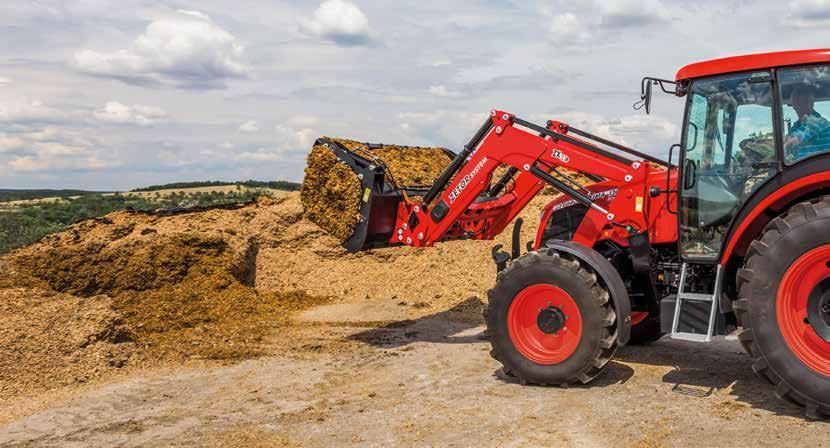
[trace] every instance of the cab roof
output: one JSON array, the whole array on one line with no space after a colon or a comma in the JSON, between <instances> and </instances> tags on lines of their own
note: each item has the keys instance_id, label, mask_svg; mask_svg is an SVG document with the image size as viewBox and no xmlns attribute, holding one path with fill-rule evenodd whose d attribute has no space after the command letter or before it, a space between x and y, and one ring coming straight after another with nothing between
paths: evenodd
<instances>
[{"instance_id":1,"label":"cab roof","mask_svg":"<svg viewBox=\"0 0 830 448\"><path fill-rule=\"evenodd\" d=\"M809 50L783 51L736 56L716 59L690 64L682 68L677 72L676 79L678 81L714 75L776 67L798 65L825 62L830 62L830 49L811 49Z\"/></svg>"}]
</instances>

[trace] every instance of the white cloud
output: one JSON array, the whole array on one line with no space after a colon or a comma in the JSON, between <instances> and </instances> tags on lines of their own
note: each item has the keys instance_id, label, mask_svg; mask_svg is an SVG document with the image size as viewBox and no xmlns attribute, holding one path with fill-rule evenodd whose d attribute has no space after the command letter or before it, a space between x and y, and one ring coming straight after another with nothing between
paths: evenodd
<instances>
[{"instance_id":1,"label":"white cloud","mask_svg":"<svg viewBox=\"0 0 830 448\"><path fill-rule=\"evenodd\" d=\"M179 9L178 12L182 14L192 16L202 20L210 22L211 18L206 14L199 11Z\"/></svg>"},{"instance_id":2,"label":"white cloud","mask_svg":"<svg viewBox=\"0 0 830 448\"><path fill-rule=\"evenodd\" d=\"M133 84L169 84L181 87L204 88L223 87L225 79L246 77L250 71L243 58L244 47L234 36L214 23L208 16L194 11L180 11L175 14L160 18L150 23L143 34L138 37L130 48L111 52L101 52L90 49L83 49L75 54L72 63L79 70L89 74L117 79Z\"/></svg>"},{"instance_id":3,"label":"white cloud","mask_svg":"<svg viewBox=\"0 0 830 448\"><path fill-rule=\"evenodd\" d=\"M489 113L464 112L445 110L435 110L428 112L407 112L398 114L399 129L407 136L414 139L413 144L422 145L442 145L452 141L460 141L470 136L475 129L479 128Z\"/></svg>"},{"instance_id":4,"label":"white cloud","mask_svg":"<svg viewBox=\"0 0 830 448\"><path fill-rule=\"evenodd\" d=\"M0 133L0 154L4 153L11 156L7 160L6 165L10 171L28 173L61 170L99 170L108 168L118 165L118 161L107 156L107 151L102 142L89 139L76 133L52 126L48 126L44 128L34 128L14 133Z\"/></svg>"},{"instance_id":5,"label":"white cloud","mask_svg":"<svg viewBox=\"0 0 830 448\"><path fill-rule=\"evenodd\" d=\"M128 106L116 101L108 101L103 108L96 109L93 113L95 119L102 122L118 124L132 124L144 127L151 126L158 121L167 117L166 112L158 107L140 105Z\"/></svg>"},{"instance_id":6,"label":"white cloud","mask_svg":"<svg viewBox=\"0 0 830 448\"><path fill-rule=\"evenodd\" d=\"M279 149L284 152L291 151L306 150L310 149L317 136L311 128L296 129L292 127L284 125L278 125L275 127L276 135L276 142Z\"/></svg>"},{"instance_id":7,"label":"white cloud","mask_svg":"<svg viewBox=\"0 0 830 448\"><path fill-rule=\"evenodd\" d=\"M284 123L288 126L298 128L305 128L312 127L318 124L320 121L319 117L312 115L295 115L288 120Z\"/></svg>"},{"instance_id":8,"label":"white cloud","mask_svg":"<svg viewBox=\"0 0 830 448\"><path fill-rule=\"evenodd\" d=\"M568 4L566 10L562 7L557 8L544 4L540 10L542 14L551 18L549 28L550 36L555 42L575 44L588 42L595 43L607 37L607 32L625 29L636 29L670 20L668 9L660 0L596 0L592 2Z\"/></svg>"},{"instance_id":9,"label":"white cloud","mask_svg":"<svg viewBox=\"0 0 830 448\"><path fill-rule=\"evenodd\" d=\"M43 102L39 100L35 100L17 99L17 100L6 102L0 102L0 122L47 122L60 120L66 117L66 113L56 108L47 105Z\"/></svg>"},{"instance_id":10,"label":"white cloud","mask_svg":"<svg viewBox=\"0 0 830 448\"><path fill-rule=\"evenodd\" d=\"M371 40L368 17L354 4L345 0L326 0L316 10L311 19L301 23L301 28L308 33L344 46L368 44Z\"/></svg>"},{"instance_id":11,"label":"white cloud","mask_svg":"<svg viewBox=\"0 0 830 448\"><path fill-rule=\"evenodd\" d=\"M308 151L312 146L317 136L314 130L310 128L305 128L299 129L283 124L275 125L275 138L273 146L266 147L262 147L252 151L244 151L237 154L236 159L242 162L274 162L284 160L286 156L291 153L304 152Z\"/></svg>"},{"instance_id":12,"label":"white cloud","mask_svg":"<svg viewBox=\"0 0 830 448\"><path fill-rule=\"evenodd\" d=\"M246 151L238 154L237 159L241 161L266 162L275 162L281 160L282 156L280 150L274 150L263 148L261 148L255 151Z\"/></svg>"},{"instance_id":13,"label":"white cloud","mask_svg":"<svg viewBox=\"0 0 830 448\"><path fill-rule=\"evenodd\" d=\"M637 27L668 20L667 7L662 4L660 0L603 0L597 2L598 9L601 16L601 23L602 27L619 28Z\"/></svg>"},{"instance_id":14,"label":"white cloud","mask_svg":"<svg viewBox=\"0 0 830 448\"><path fill-rule=\"evenodd\" d=\"M788 14L785 23L797 27L807 27L827 25L830 21L830 0L793 0L788 3Z\"/></svg>"},{"instance_id":15,"label":"white cloud","mask_svg":"<svg viewBox=\"0 0 830 448\"><path fill-rule=\"evenodd\" d=\"M8 134L4 132L0 132L0 153L13 151L25 148L25 141L18 136Z\"/></svg>"},{"instance_id":16,"label":"white cloud","mask_svg":"<svg viewBox=\"0 0 830 448\"><path fill-rule=\"evenodd\" d=\"M444 98L457 98L462 96L462 93L457 91L448 89L445 85L437 85L429 87L429 94L433 96Z\"/></svg>"},{"instance_id":17,"label":"white cloud","mask_svg":"<svg viewBox=\"0 0 830 448\"><path fill-rule=\"evenodd\" d=\"M157 158L164 166L169 167L180 167L187 166L192 164L192 160L182 157L174 151L168 150L162 150L157 154Z\"/></svg>"},{"instance_id":18,"label":"white cloud","mask_svg":"<svg viewBox=\"0 0 830 448\"><path fill-rule=\"evenodd\" d=\"M238 128L240 132L250 133L254 133L259 132L261 128L259 122L254 120L250 120L241 124Z\"/></svg>"},{"instance_id":19,"label":"white cloud","mask_svg":"<svg viewBox=\"0 0 830 448\"><path fill-rule=\"evenodd\" d=\"M8 167L13 171L20 172L41 172L59 170L81 170L88 171L108 169L116 165L110 161L103 160L95 156L84 158L62 159L50 159L33 156L24 156L11 159L8 163Z\"/></svg>"},{"instance_id":20,"label":"white cloud","mask_svg":"<svg viewBox=\"0 0 830 448\"><path fill-rule=\"evenodd\" d=\"M551 19L550 30L551 37L556 41L565 42L584 41L589 39L591 35L585 23L582 23L580 19L573 13L565 13L556 15Z\"/></svg>"}]
</instances>

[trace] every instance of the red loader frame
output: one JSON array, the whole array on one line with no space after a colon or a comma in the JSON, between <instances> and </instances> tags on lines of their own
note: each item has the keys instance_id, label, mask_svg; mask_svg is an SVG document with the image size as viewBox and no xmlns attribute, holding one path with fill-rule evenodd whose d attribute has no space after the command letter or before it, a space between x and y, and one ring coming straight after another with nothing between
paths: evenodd
<instances>
[{"instance_id":1,"label":"red loader frame","mask_svg":"<svg viewBox=\"0 0 830 448\"><path fill-rule=\"evenodd\" d=\"M676 242L676 219L667 206L668 201L675 201L676 170L663 161L579 130L557 121L548 121L546 129L502 111L492 111L491 116L421 202L405 200L399 203L395 230L389 242L417 247L431 246L436 242L458 239L490 240L502 232L536 194L549 184L590 209L571 240L590 249L600 239L610 239L625 247L633 235L648 235L651 243ZM618 189L614 199L591 199L591 191L559 172L557 168L566 168L602 181L601 186ZM491 187L493 171L502 165L509 166L507 173ZM588 139L636 157L632 159L593 144Z\"/></svg>"}]
</instances>

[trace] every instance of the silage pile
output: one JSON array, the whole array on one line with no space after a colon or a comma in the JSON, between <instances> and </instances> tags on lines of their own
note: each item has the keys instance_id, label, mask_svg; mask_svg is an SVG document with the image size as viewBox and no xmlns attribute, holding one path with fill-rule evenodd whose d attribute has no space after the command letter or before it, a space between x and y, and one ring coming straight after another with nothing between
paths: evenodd
<instances>
[{"instance_id":1,"label":"silage pile","mask_svg":"<svg viewBox=\"0 0 830 448\"><path fill-rule=\"evenodd\" d=\"M357 174L345 164L340 162L332 150L323 144L314 146L308 156L301 196L306 218L315 223L331 235L341 241L345 241L352 235L358 222L360 209L364 192ZM386 166L391 176L391 180L399 187L428 187L436 180L451 162L451 158L440 148L428 148L391 145L370 149L367 144L345 139L329 139L362 156Z\"/></svg>"},{"instance_id":2,"label":"silage pile","mask_svg":"<svg viewBox=\"0 0 830 448\"><path fill-rule=\"evenodd\" d=\"M194 359L233 360L264 355L268 344L266 337L288 321L293 312L322 302L300 291L257 291L254 286L259 241L244 227L254 221L257 210L275 204L266 200L237 210L220 210L166 217L120 211L102 219L86 221L36 244L0 258L4 274L0 284L0 394L76 383L128 365L150 365L171 360ZM268 223L270 233L290 223L277 218Z\"/></svg>"}]
</instances>

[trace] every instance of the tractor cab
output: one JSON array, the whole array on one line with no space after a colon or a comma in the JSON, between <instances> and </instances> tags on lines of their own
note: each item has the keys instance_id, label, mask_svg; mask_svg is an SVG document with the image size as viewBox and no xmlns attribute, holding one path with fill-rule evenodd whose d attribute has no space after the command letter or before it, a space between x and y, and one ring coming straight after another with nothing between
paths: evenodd
<instances>
[{"instance_id":1,"label":"tractor cab","mask_svg":"<svg viewBox=\"0 0 830 448\"><path fill-rule=\"evenodd\" d=\"M719 310L730 310L741 298L737 273L750 257L766 244L755 242L776 216L780 217L796 203L813 200L830 192L830 50L804 50L732 57L692 64L680 69L674 81L644 78L641 106L650 111L651 87L655 85L686 100L681 143L672 148L678 151L678 250L682 264L677 294L661 307L669 313L663 329L675 338L710 342L713 336L727 332L727 327L742 324Z\"/></svg>"},{"instance_id":2,"label":"tractor cab","mask_svg":"<svg viewBox=\"0 0 830 448\"><path fill-rule=\"evenodd\" d=\"M805 50L732 57L688 65L679 71L674 82L651 78L644 79L643 104L650 110L651 85L660 85L664 91L687 97L679 155L679 240L680 254L685 261L700 263L726 263L724 242L737 223L739 215L754 198L761 187L792 167L808 159L830 153L830 50ZM666 89L666 84L674 84L674 90Z\"/></svg>"}]
</instances>

